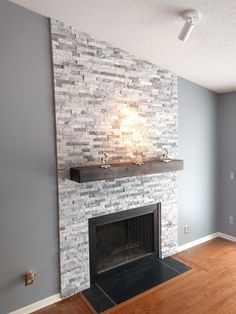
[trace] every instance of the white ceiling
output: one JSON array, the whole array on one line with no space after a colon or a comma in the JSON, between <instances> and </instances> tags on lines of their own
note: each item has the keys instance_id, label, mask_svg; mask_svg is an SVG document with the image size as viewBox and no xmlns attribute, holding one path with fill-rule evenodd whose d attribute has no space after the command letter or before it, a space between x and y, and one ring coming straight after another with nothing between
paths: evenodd
<instances>
[{"instance_id":1,"label":"white ceiling","mask_svg":"<svg viewBox=\"0 0 236 314\"><path fill-rule=\"evenodd\" d=\"M128 51L139 57L155 63L174 72L180 76L219 93L236 91L236 4L234 0L59 0L13 0L11 1L40 14L58 19L94 36L98 39L104 40L118 47ZM194 29L188 41L184 43L178 40L178 35L183 25L180 13L188 9L198 9L202 14L202 20Z\"/></svg>"}]
</instances>

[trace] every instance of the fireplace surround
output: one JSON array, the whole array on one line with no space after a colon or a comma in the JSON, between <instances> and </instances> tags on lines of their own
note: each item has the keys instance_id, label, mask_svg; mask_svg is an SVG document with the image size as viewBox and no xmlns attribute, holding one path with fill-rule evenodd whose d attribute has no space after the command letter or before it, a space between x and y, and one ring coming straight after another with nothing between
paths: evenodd
<instances>
[{"instance_id":1,"label":"fireplace surround","mask_svg":"<svg viewBox=\"0 0 236 314\"><path fill-rule=\"evenodd\" d=\"M90 267L90 283L96 282L97 275L100 273L109 269L142 257L152 254L159 258L160 256L160 247L161 239L160 234L161 203L144 206L116 213L101 216L89 219L89 245Z\"/></svg>"},{"instance_id":2,"label":"fireplace surround","mask_svg":"<svg viewBox=\"0 0 236 314\"><path fill-rule=\"evenodd\" d=\"M177 79L176 75L154 64L141 60L130 54L105 42L92 37L58 21L51 20L51 32L55 99L58 179L59 223L60 249L61 293L62 297L68 296L89 287L90 283L89 230L89 219L109 214L117 213L151 204L161 203L161 236L160 257L163 258L176 252L177 246L177 173L173 171L166 173L159 173L91 182L78 183L70 180L69 171L71 167L90 166L99 164L105 150L109 154L111 164L130 162L130 156L137 150L143 153L146 160L156 159L161 153L163 147L167 148L171 158L176 159L178 146L177 117Z\"/></svg>"}]
</instances>

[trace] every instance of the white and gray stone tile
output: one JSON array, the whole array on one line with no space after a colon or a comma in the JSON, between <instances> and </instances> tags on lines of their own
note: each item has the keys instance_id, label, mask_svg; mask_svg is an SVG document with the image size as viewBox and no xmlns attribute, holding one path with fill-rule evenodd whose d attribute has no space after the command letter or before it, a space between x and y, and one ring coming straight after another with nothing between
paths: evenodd
<instances>
[{"instance_id":1,"label":"white and gray stone tile","mask_svg":"<svg viewBox=\"0 0 236 314\"><path fill-rule=\"evenodd\" d=\"M170 255L177 250L177 173L156 174L145 176L124 178L113 180L79 184L69 180L69 167L76 166L99 164L104 150L109 154L111 163L129 161L136 150L142 151L146 159L158 158L164 145L168 149L172 158L177 157L177 76L158 66L139 59L124 51L113 47L105 42L99 41L60 22L52 20L51 25L54 78L58 169L59 201L60 253L61 277L61 290L62 296L69 296L89 286L89 264L88 219L92 217L125 210L145 205L161 202L162 206L161 237L162 242L161 246L162 258Z\"/></svg>"}]
</instances>

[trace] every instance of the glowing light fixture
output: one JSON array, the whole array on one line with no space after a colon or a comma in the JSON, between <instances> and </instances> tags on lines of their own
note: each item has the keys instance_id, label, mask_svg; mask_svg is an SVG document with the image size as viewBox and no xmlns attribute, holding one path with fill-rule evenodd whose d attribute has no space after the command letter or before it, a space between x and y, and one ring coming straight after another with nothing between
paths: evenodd
<instances>
[{"instance_id":1,"label":"glowing light fixture","mask_svg":"<svg viewBox=\"0 0 236 314\"><path fill-rule=\"evenodd\" d=\"M200 21L201 17L201 13L195 10L189 10L184 13L182 17L185 22L185 23L178 37L180 41L186 42L190 35L195 25Z\"/></svg>"}]
</instances>

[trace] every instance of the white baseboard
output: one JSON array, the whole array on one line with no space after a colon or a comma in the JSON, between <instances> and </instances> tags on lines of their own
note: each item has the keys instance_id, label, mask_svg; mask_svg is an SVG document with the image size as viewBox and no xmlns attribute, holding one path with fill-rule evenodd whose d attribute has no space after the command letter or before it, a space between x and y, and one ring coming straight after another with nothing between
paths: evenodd
<instances>
[{"instance_id":1,"label":"white baseboard","mask_svg":"<svg viewBox=\"0 0 236 314\"><path fill-rule=\"evenodd\" d=\"M224 233L218 232L218 236L225 239L235 242L236 242L236 237L229 235Z\"/></svg>"},{"instance_id":2,"label":"white baseboard","mask_svg":"<svg viewBox=\"0 0 236 314\"><path fill-rule=\"evenodd\" d=\"M218 232L211 234L207 236L201 238L187 243L178 247L177 252L180 252L193 247L197 245L201 244L215 238L220 236Z\"/></svg>"},{"instance_id":3,"label":"white baseboard","mask_svg":"<svg viewBox=\"0 0 236 314\"><path fill-rule=\"evenodd\" d=\"M180 252L193 247L197 245L201 244L217 237L220 237L231 241L236 242L236 237L223 233L219 232L215 232L217 233L214 233L196 240L192 241L178 247L177 252Z\"/></svg>"},{"instance_id":4,"label":"white baseboard","mask_svg":"<svg viewBox=\"0 0 236 314\"><path fill-rule=\"evenodd\" d=\"M33 312L43 308L57 302L61 300L60 294L56 294L56 295L51 296L42 300L38 301L20 309L14 311L8 314L29 314Z\"/></svg>"}]
</instances>

